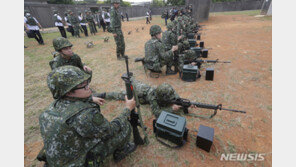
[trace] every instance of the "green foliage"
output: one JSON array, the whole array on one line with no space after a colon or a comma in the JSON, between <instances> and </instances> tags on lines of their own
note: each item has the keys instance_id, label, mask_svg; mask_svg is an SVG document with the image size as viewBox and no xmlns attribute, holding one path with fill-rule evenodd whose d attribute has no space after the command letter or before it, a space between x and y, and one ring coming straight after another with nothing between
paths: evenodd
<instances>
[{"instance_id":1,"label":"green foliage","mask_svg":"<svg viewBox=\"0 0 296 167\"><path fill-rule=\"evenodd\" d=\"M167 0L167 4L172 4L170 5L176 6L185 5L185 0Z\"/></svg>"},{"instance_id":2,"label":"green foliage","mask_svg":"<svg viewBox=\"0 0 296 167\"><path fill-rule=\"evenodd\" d=\"M152 6L158 7L162 7L165 6L165 2L162 0L153 0L152 2Z\"/></svg>"},{"instance_id":3,"label":"green foliage","mask_svg":"<svg viewBox=\"0 0 296 167\"><path fill-rule=\"evenodd\" d=\"M48 0L47 2L50 4L74 4L73 0Z\"/></svg>"},{"instance_id":4,"label":"green foliage","mask_svg":"<svg viewBox=\"0 0 296 167\"><path fill-rule=\"evenodd\" d=\"M126 1L120 0L121 1L120 5L124 7L130 7L131 5L131 3ZM111 0L108 0L104 1L99 1L96 3L101 4L111 4Z\"/></svg>"}]
</instances>

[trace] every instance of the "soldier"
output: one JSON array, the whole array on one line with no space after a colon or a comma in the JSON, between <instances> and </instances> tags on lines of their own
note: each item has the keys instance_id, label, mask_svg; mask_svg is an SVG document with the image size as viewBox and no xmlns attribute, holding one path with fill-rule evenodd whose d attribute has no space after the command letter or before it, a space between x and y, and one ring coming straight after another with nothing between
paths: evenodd
<instances>
[{"instance_id":1,"label":"soldier","mask_svg":"<svg viewBox=\"0 0 296 167\"><path fill-rule=\"evenodd\" d=\"M39 23L35 17L31 16L30 12L27 10L25 10L24 15L25 13L24 20L24 26L27 33L31 33L32 35L40 45L44 45L44 42L41 34L40 33L39 28L43 29L41 25Z\"/></svg>"},{"instance_id":2,"label":"soldier","mask_svg":"<svg viewBox=\"0 0 296 167\"><path fill-rule=\"evenodd\" d=\"M57 167L72 166L98 166L98 161L101 162L108 156L112 154L116 163L125 158L127 155L136 150L135 144L129 141L132 129L128 119L132 110L136 107L134 99L130 100L126 100L125 108L121 114L110 122L101 114L100 106L105 102L102 98L93 97L91 91L88 86L91 80L91 76L78 68L73 66L62 66L52 71L47 78L47 84L55 100L39 117L40 129L44 144L43 156L47 166L53 166Z\"/></svg>"},{"instance_id":3,"label":"soldier","mask_svg":"<svg viewBox=\"0 0 296 167\"><path fill-rule=\"evenodd\" d=\"M172 66L174 62L173 60L174 56L173 52L178 50L178 46L173 46L170 50L166 51L165 49L165 45L161 42L161 35L162 31L160 26L156 25L152 25L150 29L150 34L152 38L148 41L145 44L145 53L144 64L145 68L150 70L153 72L161 72L161 68L165 65L167 66L166 74L169 75L176 74L175 72L171 70L171 66Z\"/></svg>"},{"instance_id":4,"label":"soldier","mask_svg":"<svg viewBox=\"0 0 296 167\"><path fill-rule=\"evenodd\" d=\"M69 15L69 20L71 24L73 27L74 32L74 36L80 38L80 31L79 33L80 26L80 22L78 17L70 10L69 9L69 13L70 17Z\"/></svg>"},{"instance_id":5,"label":"soldier","mask_svg":"<svg viewBox=\"0 0 296 167\"><path fill-rule=\"evenodd\" d=\"M64 26L65 23L64 22L60 16L58 15L58 11L56 10L53 11L54 15L53 17L55 24L55 26L58 27L58 28L60 32L62 37L67 38L66 32Z\"/></svg>"},{"instance_id":6,"label":"soldier","mask_svg":"<svg viewBox=\"0 0 296 167\"><path fill-rule=\"evenodd\" d=\"M69 20L68 12L65 12L64 15L65 16L64 19L66 22L68 26L68 27L67 31L71 33L72 37L74 37L74 31L72 26Z\"/></svg>"},{"instance_id":7,"label":"soldier","mask_svg":"<svg viewBox=\"0 0 296 167\"><path fill-rule=\"evenodd\" d=\"M86 19L88 23L90 30L91 34L94 35L96 34L95 25L94 17L90 14L90 11L86 10L85 11L86 15Z\"/></svg>"},{"instance_id":8,"label":"soldier","mask_svg":"<svg viewBox=\"0 0 296 167\"><path fill-rule=\"evenodd\" d=\"M90 68L82 63L81 59L77 54L73 53L71 48L72 48L73 45L70 43L68 39L61 37L59 37L53 40L53 46L55 49L59 54L49 63L52 70L53 70L61 66L70 65L75 66L87 72L91 72L92 71L91 68Z\"/></svg>"},{"instance_id":9,"label":"soldier","mask_svg":"<svg viewBox=\"0 0 296 167\"><path fill-rule=\"evenodd\" d=\"M151 23L149 18L150 14L149 16L149 11L147 11L146 14L146 24L150 24Z\"/></svg>"},{"instance_id":10,"label":"soldier","mask_svg":"<svg viewBox=\"0 0 296 167\"><path fill-rule=\"evenodd\" d=\"M163 18L165 19L165 24L167 27L167 21L169 17L169 13L167 9L163 12L162 17Z\"/></svg>"},{"instance_id":11,"label":"soldier","mask_svg":"<svg viewBox=\"0 0 296 167\"><path fill-rule=\"evenodd\" d=\"M181 110L181 106L173 104L173 105L168 102L172 100L175 98L179 98L179 96L172 86L166 83L164 83L156 87L143 83L132 78L133 85L137 91L138 98L141 105L149 104L153 115L157 118L159 118L158 117L162 111L166 111L171 112L176 114L180 114ZM111 92L106 94L106 100L125 100L125 97L126 93L124 92Z\"/></svg>"},{"instance_id":12,"label":"soldier","mask_svg":"<svg viewBox=\"0 0 296 167\"><path fill-rule=\"evenodd\" d=\"M111 0L111 3L113 4L113 8L112 6L110 14L111 16L111 22L109 31L114 34L113 35L116 43L116 52L117 58L118 60L122 59L125 54L125 43L123 33L121 29L121 18L120 13L118 9L120 4L120 0Z\"/></svg>"},{"instance_id":13,"label":"soldier","mask_svg":"<svg viewBox=\"0 0 296 167\"><path fill-rule=\"evenodd\" d=\"M88 36L88 32L86 22L87 24L86 16L84 15L80 12L78 12L79 16L78 14L78 18L80 21L80 25L82 28L86 37Z\"/></svg>"}]
</instances>

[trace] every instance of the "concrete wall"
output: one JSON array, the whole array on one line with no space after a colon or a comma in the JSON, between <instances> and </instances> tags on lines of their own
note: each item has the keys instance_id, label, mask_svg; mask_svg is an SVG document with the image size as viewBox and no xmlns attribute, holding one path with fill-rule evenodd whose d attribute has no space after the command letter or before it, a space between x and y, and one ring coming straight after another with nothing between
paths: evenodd
<instances>
[{"instance_id":1,"label":"concrete wall","mask_svg":"<svg viewBox=\"0 0 296 167\"><path fill-rule=\"evenodd\" d=\"M272 15L272 3L270 3L270 6L267 12L267 15L270 15L268 16Z\"/></svg>"},{"instance_id":2,"label":"concrete wall","mask_svg":"<svg viewBox=\"0 0 296 167\"><path fill-rule=\"evenodd\" d=\"M263 2L261 8L261 13L262 15L266 15L268 11L271 6L272 2L272 0L263 0Z\"/></svg>"},{"instance_id":3,"label":"concrete wall","mask_svg":"<svg viewBox=\"0 0 296 167\"><path fill-rule=\"evenodd\" d=\"M211 3L210 12L220 12L231 11L235 11L252 10L261 9L262 4L262 0L257 0L259 1L241 1L229 2Z\"/></svg>"},{"instance_id":4,"label":"concrete wall","mask_svg":"<svg viewBox=\"0 0 296 167\"><path fill-rule=\"evenodd\" d=\"M87 9L89 10L95 8L101 9L102 8L107 7L111 7L111 5L96 5L98 4L90 5L76 5L48 4L36 4L24 3L24 8L30 11L33 16L39 21L42 26L46 28L49 27L54 27L53 14L53 10L56 9L62 17L64 17L64 13L68 10L72 10L76 15L78 11L85 12L83 11ZM127 12L130 18L135 17L145 16L145 15L149 8L147 7L139 6L136 6L132 7L120 7L120 11L122 11L125 17L125 12Z\"/></svg>"},{"instance_id":5,"label":"concrete wall","mask_svg":"<svg viewBox=\"0 0 296 167\"><path fill-rule=\"evenodd\" d=\"M192 15L195 20L199 22L201 22L207 20L208 20L211 4L211 0L186 0L186 5L192 4L193 9L193 13Z\"/></svg>"}]
</instances>

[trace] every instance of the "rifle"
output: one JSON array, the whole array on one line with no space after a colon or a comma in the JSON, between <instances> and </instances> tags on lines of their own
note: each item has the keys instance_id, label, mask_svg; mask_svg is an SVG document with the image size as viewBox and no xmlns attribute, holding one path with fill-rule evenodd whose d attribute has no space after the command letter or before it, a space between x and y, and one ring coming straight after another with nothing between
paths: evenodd
<instances>
[{"instance_id":1,"label":"rifle","mask_svg":"<svg viewBox=\"0 0 296 167\"><path fill-rule=\"evenodd\" d=\"M185 61L184 64L188 64L194 62L196 62L198 67L199 69L200 67L203 63L231 63L231 61L220 61L219 59L213 60L208 60L196 59L192 61Z\"/></svg>"},{"instance_id":2,"label":"rifle","mask_svg":"<svg viewBox=\"0 0 296 167\"><path fill-rule=\"evenodd\" d=\"M126 91L128 99L132 99L134 96L135 98L137 110L137 113L136 113L134 108L131 112L130 118L129 120L131 124L133 129L134 143L137 145L143 145L144 143L147 144L149 143L148 138L148 136L145 130L145 129L142 118L140 109L140 105L135 87L133 87L131 79L131 76L134 74L129 72L128 61L128 56L124 55L126 65L127 73L122 75L121 79L122 78L124 80L126 88ZM144 142L140 135L138 128L136 127L140 126L141 127L145 137L144 138Z\"/></svg>"},{"instance_id":3,"label":"rifle","mask_svg":"<svg viewBox=\"0 0 296 167\"><path fill-rule=\"evenodd\" d=\"M193 114L190 114L192 116L206 118L210 118L214 117L217 113L217 110L222 110L236 112L242 113L246 113L245 111L237 110L232 109L222 108L222 104L215 105L202 103L195 102L191 102L190 100L182 98L176 98L171 101L171 104L174 104L179 105L183 107L183 112L186 114L188 114L188 108L192 105L193 105L199 108L212 109L214 110L214 113L209 117L205 116L201 116Z\"/></svg>"}]
</instances>

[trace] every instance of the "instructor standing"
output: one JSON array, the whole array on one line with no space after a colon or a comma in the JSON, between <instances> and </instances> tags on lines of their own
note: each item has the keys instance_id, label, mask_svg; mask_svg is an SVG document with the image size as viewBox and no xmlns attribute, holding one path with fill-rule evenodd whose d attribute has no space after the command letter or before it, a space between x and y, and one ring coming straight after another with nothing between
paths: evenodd
<instances>
[{"instance_id":1,"label":"instructor standing","mask_svg":"<svg viewBox=\"0 0 296 167\"><path fill-rule=\"evenodd\" d=\"M125 54L125 46L124 37L121 28L121 17L120 13L118 9L120 4L120 0L111 0L111 2L113 5L113 7L111 7L111 11L110 13L111 17L111 21L109 31L114 34L113 35L116 43L117 48L116 49L117 58L118 60L122 59Z\"/></svg>"},{"instance_id":2,"label":"instructor standing","mask_svg":"<svg viewBox=\"0 0 296 167\"><path fill-rule=\"evenodd\" d=\"M53 17L55 24L55 26L58 27L58 28L60 32L62 37L67 38L66 32L64 27L64 23L62 19L58 14L58 11L56 10L53 11L54 15Z\"/></svg>"}]
</instances>

